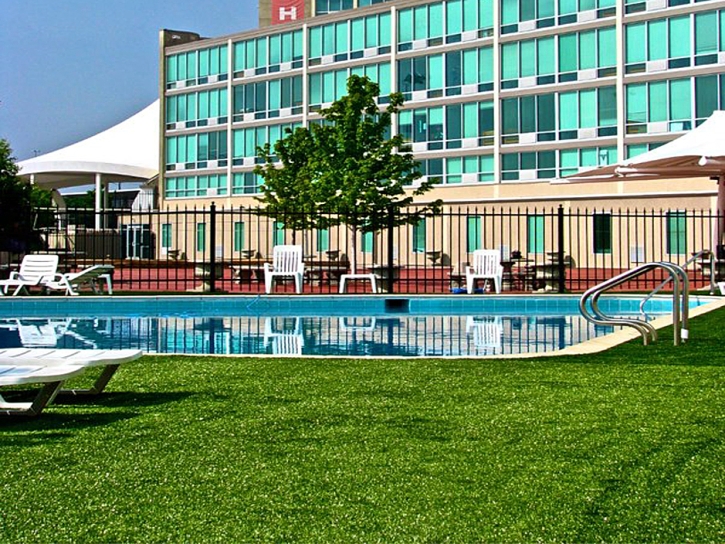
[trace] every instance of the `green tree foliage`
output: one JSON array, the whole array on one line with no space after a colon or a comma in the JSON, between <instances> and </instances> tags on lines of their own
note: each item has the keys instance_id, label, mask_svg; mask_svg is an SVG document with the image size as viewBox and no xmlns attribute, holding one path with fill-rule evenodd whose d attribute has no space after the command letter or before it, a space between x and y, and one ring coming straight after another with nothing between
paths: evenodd
<instances>
[{"instance_id":1,"label":"green tree foliage","mask_svg":"<svg viewBox=\"0 0 725 544\"><path fill-rule=\"evenodd\" d=\"M317 226L312 213L317 207L312 182L315 177L310 170L312 163L309 159L314 155L315 142L309 130L299 127L295 131L288 130L287 137L276 142L273 154L269 143L258 149L258 156L264 160L264 165L258 165L255 169L255 173L261 176L265 181L261 188L262 196L258 199L265 204L265 213L283 223L285 228L292 230L294 243L296 232Z\"/></svg>"},{"instance_id":2,"label":"green tree foliage","mask_svg":"<svg viewBox=\"0 0 725 544\"><path fill-rule=\"evenodd\" d=\"M22 181L18 175L19 170L8 141L0 138L0 251L9 251L15 253L22 253L36 248L40 242L39 236L33 230L32 189L30 185Z\"/></svg>"},{"instance_id":3,"label":"green tree foliage","mask_svg":"<svg viewBox=\"0 0 725 544\"><path fill-rule=\"evenodd\" d=\"M390 94L388 106L382 111L378 106L379 86L367 78L354 75L347 82L347 95L320 112L323 121L308 128L299 128L275 144L277 164L268 147L260 149L258 156L266 162L255 171L264 179L266 187L260 200L266 205L282 209L299 210L305 208L335 212L322 218L324 225L304 224L300 228L345 224L351 233L352 272L356 271L358 233L376 231L392 223L396 225L418 223L425 213L438 211L441 202L398 213L413 204L415 197L431 190L433 182L429 180L416 184L422 175L408 145L400 135L390 137L392 117L404 103L401 93Z\"/></svg>"}]
</instances>

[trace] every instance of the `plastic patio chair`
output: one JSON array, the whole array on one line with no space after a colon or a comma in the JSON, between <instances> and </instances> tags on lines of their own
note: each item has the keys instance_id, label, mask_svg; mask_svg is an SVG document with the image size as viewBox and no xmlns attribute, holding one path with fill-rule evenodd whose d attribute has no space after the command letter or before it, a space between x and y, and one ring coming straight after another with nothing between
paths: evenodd
<instances>
[{"instance_id":1,"label":"plastic patio chair","mask_svg":"<svg viewBox=\"0 0 725 544\"><path fill-rule=\"evenodd\" d=\"M473 294L476 279L484 279L486 283L489 279L493 280L496 294L501 292L503 276L503 268L501 264L501 256L499 250L475 250L473 256L472 264L465 269L466 283L468 294Z\"/></svg>"},{"instance_id":2,"label":"plastic patio chair","mask_svg":"<svg viewBox=\"0 0 725 544\"><path fill-rule=\"evenodd\" d=\"M22 290L28 293L28 287L33 287L37 286L44 287L44 282L51 281L57 277L57 271L59 259L57 255L47 254L30 254L24 256L18 271L13 271L8 279L0 280L0 295L7 295L10 288L15 287L15 291L11 294L14 296L18 295Z\"/></svg>"},{"instance_id":3,"label":"plastic patio chair","mask_svg":"<svg viewBox=\"0 0 725 544\"><path fill-rule=\"evenodd\" d=\"M295 281L296 293L300 294L302 291L304 268L302 246L298 245L278 245L273 248L273 264L264 263L265 285L267 295L272 291L274 277L293 277Z\"/></svg>"}]
</instances>

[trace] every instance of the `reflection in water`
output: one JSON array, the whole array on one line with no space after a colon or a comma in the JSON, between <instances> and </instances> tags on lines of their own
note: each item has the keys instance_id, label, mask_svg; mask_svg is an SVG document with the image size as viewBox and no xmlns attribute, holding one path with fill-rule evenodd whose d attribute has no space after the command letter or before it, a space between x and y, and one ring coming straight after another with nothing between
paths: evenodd
<instances>
[{"instance_id":1,"label":"reflection in water","mask_svg":"<svg viewBox=\"0 0 725 544\"><path fill-rule=\"evenodd\" d=\"M612 332L614 328L591 325L578 315L546 316L520 316L422 315L397 314L372 316L322 317L257 316L247 317L180 317L176 316L146 317L39 319L0 319L0 347L46 347L88 349L110 349L133 348L153 353L378 356L467 356L549 352Z\"/></svg>"}]
</instances>

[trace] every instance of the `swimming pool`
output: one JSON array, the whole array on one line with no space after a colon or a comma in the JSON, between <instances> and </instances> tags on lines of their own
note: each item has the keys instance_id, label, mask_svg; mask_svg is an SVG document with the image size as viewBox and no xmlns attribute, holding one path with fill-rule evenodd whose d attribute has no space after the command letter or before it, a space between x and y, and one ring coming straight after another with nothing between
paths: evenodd
<instances>
[{"instance_id":1,"label":"swimming pool","mask_svg":"<svg viewBox=\"0 0 725 544\"><path fill-rule=\"evenodd\" d=\"M86 349L115 348L136 348L151 353L274 355L396 356L473 356L551 352L613 332L616 328L591 325L579 315L578 296L367 296L361 297L332 295L323 297L303 296L213 296L105 297L29 297L0 299L0 347L52 347ZM629 315L638 313L641 296L602 297L600 305L605 312L616 315ZM650 317L671 313L671 298L659 297L648 302L646 309ZM708 302L708 297L692 296L691 308Z\"/></svg>"}]
</instances>

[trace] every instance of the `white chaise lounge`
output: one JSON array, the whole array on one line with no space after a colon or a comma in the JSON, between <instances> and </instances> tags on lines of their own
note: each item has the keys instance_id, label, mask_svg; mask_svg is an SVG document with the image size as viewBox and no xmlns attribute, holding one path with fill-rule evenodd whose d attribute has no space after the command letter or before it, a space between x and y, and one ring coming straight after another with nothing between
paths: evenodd
<instances>
[{"instance_id":1,"label":"white chaise lounge","mask_svg":"<svg viewBox=\"0 0 725 544\"><path fill-rule=\"evenodd\" d=\"M29 361L5 362L0 362L0 387L42 383L42 387L33 400L28 402L8 402L0 394L0 415L13 415L34 416L40 414L46 405L51 402L60 389L64 381L85 371L86 366L71 364L67 362L55 362L46 364L27 360Z\"/></svg>"},{"instance_id":2,"label":"white chaise lounge","mask_svg":"<svg viewBox=\"0 0 725 544\"><path fill-rule=\"evenodd\" d=\"M92 386L87 389L74 389L58 391L61 393L77 395L86 394L95 395L101 393L113 375L121 364L137 359L142 356L143 351L134 349L50 349L9 348L0 350L0 365L23 365L27 364L45 366L60 366L75 365L85 369L92 367L104 366L103 370Z\"/></svg>"}]
</instances>

